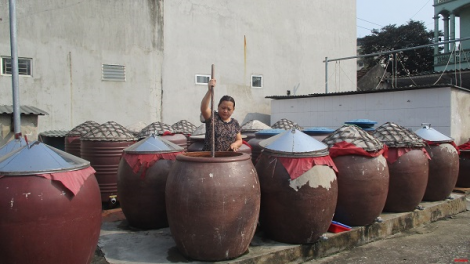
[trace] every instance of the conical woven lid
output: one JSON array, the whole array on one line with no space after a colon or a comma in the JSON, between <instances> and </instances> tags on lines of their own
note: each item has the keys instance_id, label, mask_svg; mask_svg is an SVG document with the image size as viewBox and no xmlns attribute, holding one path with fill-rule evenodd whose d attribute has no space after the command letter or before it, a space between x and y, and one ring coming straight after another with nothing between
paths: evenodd
<instances>
[{"instance_id":1,"label":"conical woven lid","mask_svg":"<svg viewBox=\"0 0 470 264\"><path fill-rule=\"evenodd\" d=\"M383 144L380 140L369 134L358 126L345 124L330 135L321 141L328 145L329 149L337 143L344 142L350 143L367 151L374 152L383 149Z\"/></svg>"},{"instance_id":2,"label":"conical woven lid","mask_svg":"<svg viewBox=\"0 0 470 264\"><path fill-rule=\"evenodd\" d=\"M260 121L256 120L251 120L242 125L241 130L243 132L258 131L266 129L271 129L271 127L267 125Z\"/></svg>"},{"instance_id":3,"label":"conical woven lid","mask_svg":"<svg viewBox=\"0 0 470 264\"><path fill-rule=\"evenodd\" d=\"M195 129L191 135L193 136L204 135L205 135L206 131L206 126L207 125L203 124L201 125Z\"/></svg>"},{"instance_id":4,"label":"conical woven lid","mask_svg":"<svg viewBox=\"0 0 470 264\"><path fill-rule=\"evenodd\" d=\"M193 124L190 122L186 120L181 120L172 125L171 126L172 132L175 133L180 133L188 135L192 134L193 132L197 127Z\"/></svg>"},{"instance_id":5,"label":"conical woven lid","mask_svg":"<svg viewBox=\"0 0 470 264\"><path fill-rule=\"evenodd\" d=\"M94 128L89 132L81 137L81 140L100 141L131 141L136 140L135 136L131 132L121 125L113 121L109 121L99 126Z\"/></svg>"},{"instance_id":6,"label":"conical woven lid","mask_svg":"<svg viewBox=\"0 0 470 264\"><path fill-rule=\"evenodd\" d=\"M433 128L431 128L431 124L427 123L423 123L421 128L415 131L416 134L422 138L427 141L436 142L451 142L454 140L453 139L439 132Z\"/></svg>"},{"instance_id":7,"label":"conical woven lid","mask_svg":"<svg viewBox=\"0 0 470 264\"><path fill-rule=\"evenodd\" d=\"M99 126L100 124L94 121L87 121L75 127L66 134L67 137L78 137L82 136L86 134L94 128Z\"/></svg>"},{"instance_id":8,"label":"conical woven lid","mask_svg":"<svg viewBox=\"0 0 470 264\"><path fill-rule=\"evenodd\" d=\"M372 135L390 147L409 147L418 148L425 147L426 145L423 139L413 132L400 125L390 122L388 122L375 129L375 131Z\"/></svg>"},{"instance_id":9,"label":"conical woven lid","mask_svg":"<svg viewBox=\"0 0 470 264\"><path fill-rule=\"evenodd\" d=\"M169 141L154 135L150 135L144 139L122 150L127 153L140 154L168 153L173 152L179 152L184 150L183 148Z\"/></svg>"},{"instance_id":10,"label":"conical woven lid","mask_svg":"<svg viewBox=\"0 0 470 264\"><path fill-rule=\"evenodd\" d=\"M148 126L142 129L138 136L139 139L144 138L153 134L158 135L163 135L164 132L171 132L172 130L170 126L170 125L160 122L157 121L148 125Z\"/></svg>"},{"instance_id":11,"label":"conical woven lid","mask_svg":"<svg viewBox=\"0 0 470 264\"><path fill-rule=\"evenodd\" d=\"M259 145L265 149L271 152L294 156L328 156L328 151L327 146L321 142L315 139L296 129L291 129L283 132L277 135L264 140L259 142Z\"/></svg>"},{"instance_id":12,"label":"conical woven lid","mask_svg":"<svg viewBox=\"0 0 470 264\"><path fill-rule=\"evenodd\" d=\"M287 119L283 118L282 119L278 121L271 126L271 128L276 129L282 129L289 130L292 128L299 130L303 130L303 128L301 127L296 123Z\"/></svg>"},{"instance_id":13,"label":"conical woven lid","mask_svg":"<svg viewBox=\"0 0 470 264\"><path fill-rule=\"evenodd\" d=\"M80 158L37 141L35 141L28 145L24 146L1 157L0 158L0 175L27 175L47 173L69 171L82 169L90 166L89 161Z\"/></svg>"}]
</instances>

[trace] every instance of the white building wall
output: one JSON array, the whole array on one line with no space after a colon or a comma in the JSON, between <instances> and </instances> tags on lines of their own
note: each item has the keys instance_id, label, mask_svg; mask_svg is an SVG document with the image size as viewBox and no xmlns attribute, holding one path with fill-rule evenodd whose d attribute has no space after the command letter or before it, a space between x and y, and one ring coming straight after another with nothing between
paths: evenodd
<instances>
[{"instance_id":1,"label":"white building wall","mask_svg":"<svg viewBox=\"0 0 470 264\"><path fill-rule=\"evenodd\" d=\"M311 127L327 127L334 129L341 127L345 122L355 119L369 119L377 122L376 127L388 122L393 122L415 131L420 128L422 123L431 123L431 127L444 134L453 137L458 144L465 143L470 136L470 93L447 87L435 88L400 91L388 91L371 93L323 96L291 99L273 100L271 104L271 125L284 118L297 123L304 128Z\"/></svg>"},{"instance_id":2,"label":"white building wall","mask_svg":"<svg viewBox=\"0 0 470 264\"><path fill-rule=\"evenodd\" d=\"M210 74L210 64L215 64L218 83L216 90L216 103L223 94L233 95L237 103L234 117L241 122L249 114L266 118L270 113L270 101L266 96L285 94L288 89L297 94L323 93L325 80L324 57L334 58L354 55L356 46L356 1L264 0L255 1L203 0L96 1L72 2L61 0L33 1L17 0L18 56L33 59L33 77L19 77L20 104L36 106L50 114L40 117L38 131L70 129L88 120L102 123L112 120L126 126L141 121L147 123L159 121L171 124L183 119L199 125L199 103L207 88L194 83L194 74ZM356 90L355 59L338 64L330 63L329 71L335 79L330 80L330 91ZM8 1L0 1L0 56L10 56ZM117 64L126 66L126 82L102 81L101 64ZM12 105L11 76L0 75L0 104ZM252 74L263 76L264 88L252 89L250 83Z\"/></svg>"},{"instance_id":3,"label":"white building wall","mask_svg":"<svg viewBox=\"0 0 470 264\"><path fill-rule=\"evenodd\" d=\"M161 68L163 45L160 1L65 1L61 0L33 1L18 0L16 4L17 10L17 27L18 57L33 58L33 77L19 76L19 100L21 105L32 105L50 113L39 118L39 131L50 130L68 130L85 121L92 120L101 123L113 120L125 126L141 120L156 120L160 105ZM0 1L0 56L11 56L10 51L8 1ZM102 81L101 64L117 64L126 66L126 82ZM0 104L12 105L11 75L0 75Z\"/></svg>"},{"instance_id":4,"label":"white building wall","mask_svg":"<svg viewBox=\"0 0 470 264\"><path fill-rule=\"evenodd\" d=\"M174 0L165 2L165 51L163 89L163 122L170 124L185 118L199 126L199 104L208 87L194 84L194 74L210 74L210 64L215 64L215 76L218 82L215 91L215 105L223 94L232 95L236 101L235 118L242 122L247 114L251 116L255 113L270 114L270 101L266 96L284 94L290 89L292 94L297 86L296 94L305 94L323 92L325 80L324 61L326 56L332 58L355 55L356 49L356 21L355 15L356 1L264 0L255 1L243 0L234 1L224 0L208 0L200 1ZM330 91L356 90L356 64L355 60L341 62L341 69L336 64L337 76L341 70L342 76L340 81L331 80ZM251 88L251 75L263 75L264 88ZM335 63L330 63L330 72L334 78Z\"/></svg>"}]
</instances>

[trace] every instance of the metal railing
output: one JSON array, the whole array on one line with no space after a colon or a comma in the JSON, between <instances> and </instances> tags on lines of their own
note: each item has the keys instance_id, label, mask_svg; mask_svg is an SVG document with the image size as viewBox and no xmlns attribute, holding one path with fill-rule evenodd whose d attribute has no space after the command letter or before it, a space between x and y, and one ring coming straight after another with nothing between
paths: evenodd
<instances>
[{"instance_id":1,"label":"metal railing","mask_svg":"<svg viewBox=\"0 0 470 264\"><path fill-rule=\"evenodd\" d=\"M470 62L470 50L462 50L460 51L456 51L452 53L453 52L439 54L434 56L434 66L444 66L448 64L452 64L466 62Z\"/></svg>"}]
</instances>

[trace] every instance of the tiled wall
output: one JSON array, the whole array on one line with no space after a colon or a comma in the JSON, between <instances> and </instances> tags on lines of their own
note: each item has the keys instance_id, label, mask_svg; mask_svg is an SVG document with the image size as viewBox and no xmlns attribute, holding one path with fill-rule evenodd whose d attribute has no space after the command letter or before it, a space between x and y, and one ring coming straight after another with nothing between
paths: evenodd
<instances>
[{"instance_id":1,"label":"tiled wall","mask_svg":"<svg viewBox=\"0 0 470 264\"><path fill-rule=\"evenodd\" d=\"M430 123L433 128L446 135L450 136L451 116L451 96L452 88L448 87L441 88L426 88L413 90L359 94L345 95L338 95L291 99L273 100L271 103L271 125L283 118L293 121L304 127L327 127L335 129L343 125L345 121L356 119L369 119L377 122L377 127L386 122L393 122L413 130L414 131L420 128L422 123Z\"/></svg>"}]
</instances>

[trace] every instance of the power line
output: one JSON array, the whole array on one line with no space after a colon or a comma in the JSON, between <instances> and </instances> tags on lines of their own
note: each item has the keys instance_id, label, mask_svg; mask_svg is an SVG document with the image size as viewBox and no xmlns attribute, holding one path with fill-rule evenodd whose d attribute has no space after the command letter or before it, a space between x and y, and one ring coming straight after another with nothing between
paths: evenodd
<instances>
[{"instance_id":1,"label":"power line","mask_svg":"<svg viewBox=\"0 0 470 264\"><path fill-rule=\"evenodd\" d=\"M431 0L428 0L417 12L409 19L413 19L422 9L428 5Z\"/></svg>"},{"instance_id":2,"label":"power line","mask_svg":"<svg viewBox=\"0 0 470 264\"><path fill-rule=\"evenodd\" d=\"M363 19L362 19L358 17L355 17L359 20L364 21L368 23L373 24L378 26L383 27L382 25L376 23Z\"/></svg>"}]
</instances>

